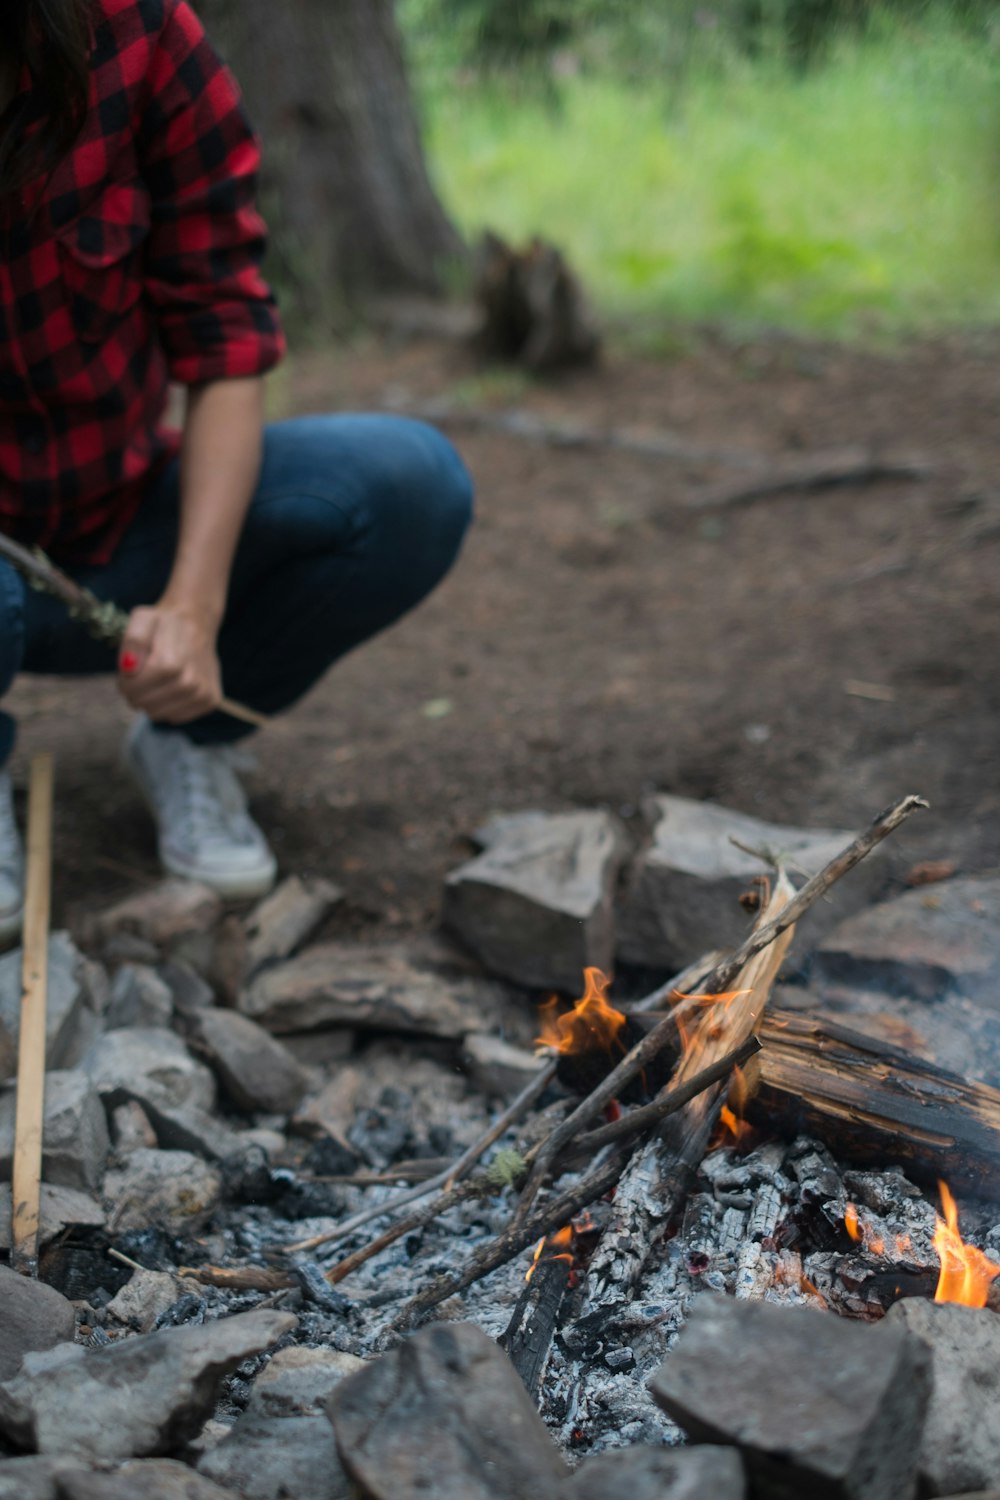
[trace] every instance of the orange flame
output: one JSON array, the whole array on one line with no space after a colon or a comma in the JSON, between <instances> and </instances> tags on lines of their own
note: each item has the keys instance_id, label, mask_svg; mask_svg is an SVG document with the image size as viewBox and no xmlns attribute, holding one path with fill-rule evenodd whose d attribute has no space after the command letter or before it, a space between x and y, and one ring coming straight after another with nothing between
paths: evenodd
<instances>
[{"instance_id":1,"label":"orange flame","mask_svg":"<svg viewBox=\"0 0 1000 1500\"><path fill-rule=\"evenodd\" d=\"M575 1054L598 1050L609 1051L618 1041L619 1034L627 1018L607 1002L606 992L611 980L596 968L590 967L584 970L585 992L570 1011L557 1016L558 1000L554 998L541 1008L542 1034L535 1043L560 1054Z\"/></svg>"},{"instance_id":2,"label":"orange flame","mask_svg":"<svg viewBox=\"0 0 1000 1500\"><path fill-rule=\"evenodd\" d=\"M880 1235L876 1234L872 1226L859 1219L856 1205L849 1201L845 1207L844 1224L850 1238L857 1243L862 1243L871 1254L881 1256L885 1254L885 1239ZM897 1235L897 1250L900 1240Z\"/></svg>"},{"instance_id":3,"label":"orange flame","mask_svg":"<svg viewBox=\"0 0 1000 1500\"><path fill-rule=\"evenodd\" d=\"M845 1209L844 1220L845 1227L850 1238L856 1242L862 1241L863 1237L859 1225L856 1205L852 1202L848 1202Z\"/></svg>"},{"instance_id":4,"label":"orange flame","mask_svg":"<svg viewBox=\"0 0 1000 1500\"><path fill-rule=\"evenodd\" d=\"M940 1257L941 1269L935 1296L935 1302L952 1302L978 1308L985 1307L991 1282L1000 1274L1000 1266L991 1261L981 1250L963 1241L958 1230L958 1215L956 1203L946 1184L939 1180L939 1188L945 1219L937 1218L933 1241L934 1247Z\"/></svg>"},{"instance_id":5,"label":"orange flame","mask_svg":"<svg viewBox=\"0 0 1000 1500\"><path fill-rule=\"evenodd\" d=\"M543 1261L561 1260L573 1263L574 1257L572 1250L574 1231L571 1224L567 1224L554 1234L539 1241L533 1254L532 1261L525 1275L525 1280L530 1281L539 1264ZM547 1246L551 1247L553 1253L543 1254Z\"/></svg>"},{"instance_id":6,"label":"orange flame","mask_svg":"<svg viewBox=\"0 0 1000 1500\"><path fill-rule=\"evenodd\" d=\"M669 997L675 1007L679 1008L683 1006L685 1011L690 1007L702 1009L717 1005L724 1011L738 998L751 992L746 988L729 992L685 994L681 991L673 991ZM697 1032L691 1017L682 1012L675 1017L682 1055L687 1056L695 1046ZM699 1036L699 1043L714 1039L714 1036Z\"/></svg>"}]
</instances>

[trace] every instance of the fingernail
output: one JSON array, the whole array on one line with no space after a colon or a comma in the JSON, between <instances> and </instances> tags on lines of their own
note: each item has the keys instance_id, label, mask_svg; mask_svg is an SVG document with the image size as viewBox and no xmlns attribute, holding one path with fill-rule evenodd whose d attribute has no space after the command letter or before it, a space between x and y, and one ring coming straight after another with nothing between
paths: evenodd
<instances>
[{"instance_id":1,"label":"fingernail","mask_svg":"<svg viewBox=\"0 0 1000 1500\"><path fill-rule=\"evenodd\" d=\"M139 662L136 654L130 651L126 651L121 654L119 663L120 669L124 674L133 674L138 668Z\"/></svg>"}]
</instances>

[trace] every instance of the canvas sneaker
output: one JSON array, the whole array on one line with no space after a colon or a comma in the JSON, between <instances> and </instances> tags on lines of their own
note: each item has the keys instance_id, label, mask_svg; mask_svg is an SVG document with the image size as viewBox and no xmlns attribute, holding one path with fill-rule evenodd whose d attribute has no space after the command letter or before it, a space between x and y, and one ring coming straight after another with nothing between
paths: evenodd
<instances>
[{"instance_id":1,"label":"canvas sneaker","mask_svg":"<svg viewBox=\"0 0 1000 1500\"><path fill-rule=\"evenodd\" d=\"M182 731L156 728L141 714L129 733L124 756L157 823L159 857L164 868L173 875L203 883L222 896L237 899L262 895L273 887L277 863L261 831L248 814L245 795L231 765L227 746L195 746Z\"/></svg>"},{"instance_id":2,"label":"canvas sneaker","mask_svg":"<svg viewBox=\"0 0 1000 1500\"><path fill-rule=\"evenodd\" d=\"M0 771L0 943L6 943L20 934L23 920L24 884L24 858L22 842L14 814L12 787L9 775Z\"/></svg>"}]
</instances>

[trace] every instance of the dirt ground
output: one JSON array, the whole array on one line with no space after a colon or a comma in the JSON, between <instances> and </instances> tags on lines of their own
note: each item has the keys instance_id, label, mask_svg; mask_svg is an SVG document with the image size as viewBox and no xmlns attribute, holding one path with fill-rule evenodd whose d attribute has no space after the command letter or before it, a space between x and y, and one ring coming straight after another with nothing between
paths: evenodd
<instances>
[{"instance_id":1,"label":"dirt ground","mask_svg":"<svg viewBox=\"0 0 1000 1500\"><path fill-rule=\"evenodd\" d=\"M818 448L862 443L924 456L930 477L764 499L721 515L684 514L677 505L727 470L620 452L563 450L493 433L454 433L478 484L478 521L455 573L420 611L340 666L284 723L258 738L251 794L286 871L326 874L348 889L336 928L380 936L434 925L443 874L470 850L466 835L493 810L608 805L637 825L641 798L660 789L721 802L774 819L855 828L901 792L923 792L933 810L912 822L897 844L896 874L916 859L950 857L967 873L1000 865L998 626L1000 622L1000 338L963 336L877 355L775 339L741 343L705 336L663 363L610 353L596 370L521 390L480 376L465 350L432 342L356 347L300 358L285 376L280 398L288 411L371 408L447 394L483 407L500 398L556 420L668 430L686 442L760 451L780 459ZM125 713L111 684L38 679L19 682L9 700L23 721L14 779L23 784L29 752L51 746L58 757L55 919L64 924L157 875L148 817L117 764Z\"/></svg>"}]
</instances>

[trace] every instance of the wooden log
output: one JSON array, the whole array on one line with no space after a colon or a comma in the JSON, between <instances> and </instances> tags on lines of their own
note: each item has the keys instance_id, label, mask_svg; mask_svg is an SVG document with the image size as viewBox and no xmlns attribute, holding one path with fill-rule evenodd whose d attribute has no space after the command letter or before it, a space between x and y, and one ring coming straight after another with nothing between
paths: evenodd
<instances>
[{"instance_id":1,"label":"wooden log","mask_svg":"<svg viewBox=\"0 0 1000 1500\"><path fill-rule=\"evenodd\" d=\"M33 757L30 776L19 1045L12 1182L13 1228L13 1263L24 1274L36 1275L40 1214L46 1050L47 967L51 882L51 843L53 788L53 757L47 752Z\"/></svg>"},{"instance_id":2,"label":"wooden log","mask_svg":"<svg viewBox=\"0 0 1000 1500\"><path fill-rule=\"evenodd\" d=\"M837 1155L861 1164L897 1164L915 1181L932 1186L942 1177L953 1189L1000 1201L1000 1090L972 1082L877 1039L852 1030L825 1016L776 1010L763 1018L757 1030L764 1047L749 1063L746 1076L753 1095L747 1111L748 1118L769 1128L779 1125L809 1133L824 1141Z\"/></svg>"},{"instance_id":3,"label":"wooden log","mask_svg":"<svg viewBox=\"0 0 1000 1500\"><path fill-rule=\"evenodd\" d=\"M498 1342L507 1353L522 1379L529 1394L536 1399L548 1359L564 1298L569 1287L573 1265L573 1255L543 1243L540 1256L536 1262L515 1307L510 1322Z\"/></svg>"}]
</instances>

